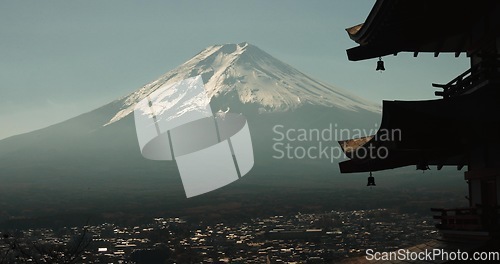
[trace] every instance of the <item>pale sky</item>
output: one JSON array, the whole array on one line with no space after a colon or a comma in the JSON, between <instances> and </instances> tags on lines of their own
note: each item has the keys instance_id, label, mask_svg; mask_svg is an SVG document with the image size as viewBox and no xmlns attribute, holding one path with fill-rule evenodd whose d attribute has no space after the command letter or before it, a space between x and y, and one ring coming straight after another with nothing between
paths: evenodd
<instances>
[{"instance_id":1,"label":"pale sky","mask_svg":"<svg viewBox=\"0 0 500 264\"><path fill-rule=\"evenodd\" d=\"M350 40L344 29L364 21L375 1L362 0L282 1L143 1L110 0L102 1L31 0L27 1L0 1L0 139L47 126L95 109L135 90L189 59L207 46L218 44L248 42L316 79L332 84L378 103L385 99L436 99L431 82L446 83L468 68L468 61L463 54L457 59L451 54L441 54L437 59L431 54L421 54L415 59L410 53L384 57L386 71L382 73L375 72L376 59L359 62L348 62L345 49L358 45Z\"/></svg>"}]
</instances>

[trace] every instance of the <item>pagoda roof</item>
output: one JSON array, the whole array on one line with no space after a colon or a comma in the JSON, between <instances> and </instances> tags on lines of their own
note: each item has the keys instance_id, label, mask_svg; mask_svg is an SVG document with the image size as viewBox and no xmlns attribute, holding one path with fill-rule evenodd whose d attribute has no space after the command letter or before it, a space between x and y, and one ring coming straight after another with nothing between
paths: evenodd
<instances>
[{"instance_id":1,"label":"pagoda roof","mask_svg":"<svg viewBox=\"0 0 500 264\"><path fill-rule=\"evenodd\" d=\"M500 94L495 84L471 94L461 95L446 99L419 101L384 101L382 122L375 136L358 139L348 140L339 142L344 152L350 159L339 164L342 173L377 171L412 165L416 165L421 168L425 168L430 165L444 166L451 165L462 167L468 163L468 152L478 144L497 144L500 130L500 116L495 113L500 113Z\"/></svg>"},{"instance_id":2,"label":"pagoda roof","mask_svg":"<svg viewBox=\"0 0 500 264\"><path fill-rule=\"evenodd\" d=\"M359 46L348 49L347 53L349 60L355 61L373 58L403 52L413 52L415 56L420 52L433 52L435 56L442 52L454 52L457 57L462 52L472 53L480 47L500 35L500 1L494 0L466 0L462 1L450 0L441 0L437 1L425 0L377 0L364 23L346 29L351 39L357 42Z\"/></svg>"}]
</instances>

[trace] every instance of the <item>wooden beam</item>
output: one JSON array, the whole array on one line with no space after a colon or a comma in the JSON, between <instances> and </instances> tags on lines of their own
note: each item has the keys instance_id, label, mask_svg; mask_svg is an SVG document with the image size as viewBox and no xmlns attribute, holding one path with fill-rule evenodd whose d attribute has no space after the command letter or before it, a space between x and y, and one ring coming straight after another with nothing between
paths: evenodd
<instances>
[{"instance_id":1,"label":"wooden beam","mask_svg":"<svg viewBox=\"0 0 500 264\"><path fill-rule=\"evenodd\" d=\"M438 57L440 52L442 49L444 44L443 41L439 41L441 42L436 43L434 51L434 57Z\"/></svg>"},{"instance_id":2,"label":"wooden beam","mask_svg":"<svg viewBox=\"0 0 500 264\"><path fill-rule=\"evenodd\" d=\"M461 40L457 41L458 44L456 48L455 57L458 58L460 56L461 52L461 50L466 50L465 46L468 39L467 35L465 34L459 39Z\"/></svg>"},{"instance_id":3,"label":"wooden beam","mask_svg":"<svg viewBox=\"0 0 500 264\"><path fill-rule=\"evenodd\" d=\"M446 84L442 84L432 83L432 87L439 88L446 88L450 85Z\"/></svg>"}]
</instances>

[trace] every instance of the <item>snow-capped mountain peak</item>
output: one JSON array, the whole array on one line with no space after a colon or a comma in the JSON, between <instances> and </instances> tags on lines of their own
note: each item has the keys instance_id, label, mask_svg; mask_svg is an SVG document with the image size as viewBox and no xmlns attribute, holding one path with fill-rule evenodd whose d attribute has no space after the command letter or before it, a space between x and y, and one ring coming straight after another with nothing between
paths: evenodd
<instances>
[{"instance_id":1,"label":"snow-capped mountain peak","mask_svg":"<svg viewBox=\"0 0 500 264\"><path fill-rule=\"evenodd\" d=\"M379 106L330 85L317 81L275 58L253 45L245 42L238 44L213 45L205 49L181 65L129 95L119 100L123 107L106 125L118 121L133 112L135 104L163 85L168 85L192 77L201 75L208 95L212 101L216 99L220 101L229 100L244 104L251 104L258 108L259 112L279 112L292 110L307 104L338 108L355 111L362 109L374 112L379 112ZM225 110L229 105L220 110L220 106L212 107L213 111Z\"/></svg>"}]
</instances>

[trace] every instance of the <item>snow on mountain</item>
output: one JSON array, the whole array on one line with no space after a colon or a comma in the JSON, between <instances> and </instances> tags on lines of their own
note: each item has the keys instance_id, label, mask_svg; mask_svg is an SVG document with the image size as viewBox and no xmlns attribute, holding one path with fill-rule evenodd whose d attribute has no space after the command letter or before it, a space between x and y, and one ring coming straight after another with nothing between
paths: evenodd
<instances>
[{"instance_id":1,"label":"snow on mountain","mask_svg":"<svg viewBox=\"0 0 500 264\"><path fill-rule=\"evenodd\" d=\"M191 77L201 75L208 95L212 99L237 94L237 99L243 104L256 104L259 108L259 112L281 112L295 109L306 104L334 107L354 111L362 109L372 112L379 112L379 106L331 85L317 81L275 58L253 45L244 42L239 44L214 45L205 49L183 64L165 74L156 80L144 86L135 92L118 100L122 105L121 109L106 125L116 122L133 112L135 104L163 85L169 85ZM226 110L213 108L214 111Z\"/></svg>"}]
</instances>

